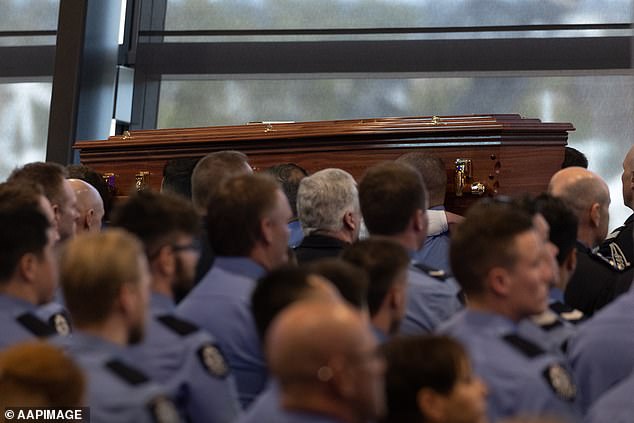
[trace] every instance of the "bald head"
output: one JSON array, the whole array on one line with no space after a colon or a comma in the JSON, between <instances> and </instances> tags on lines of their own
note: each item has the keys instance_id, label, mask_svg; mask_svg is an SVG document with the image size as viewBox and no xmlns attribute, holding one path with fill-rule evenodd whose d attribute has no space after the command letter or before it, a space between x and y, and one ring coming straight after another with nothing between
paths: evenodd
<instances>
[{"instance_id":1,"label":"bald head","mask_svg":"<svg viewBox=\"0 0 634 423\"><path fill-rule=\"evenodd\" d=\"M79 234L83 232L99 232L101 229L101 223L104 213L103 201L96 188L81 179L69 179L68 181L75 192L77 199L77 209L79 213L79 217L77 220L76 233Z\"/></svg>"},{"instance_id":2,"label":"bald head","mask_svg":"<svg viewBox=\"0 0 634 423\"><path fill-rule=\"evenodd\" d=\"M271 373L278 378L282 392L283 403L286 408L318 412L327 410L315 408L315 404L329 403L328 412L348 418L341 421L361 421L380 417L384 410L383 381L384 363L376 354L376 341L361 313L342 303L318 301L302 301L286 308L272 324L267 339L267 355Z\"/></svg>"},{"instance_id":3,"label":"bald head","mask_svg":"<svg viewBox=\"0 0 634 423\"><path fill-rule=\"evenodd\" d=\"M622 185L624 205L634 210L634 146L632 146L628 152L623 162Z\"/></svg>"},{"instance_id":4,"label":"bald head","mask_svg":"<svg viewBox=\"0 0 634 423\"><path fill-rule=\"evenodd\" d=\"M549 185L549 193L554 196L560 198L577 216L579 220L578 238L590 246L596 245L604 239L607 233L609 219L608 210L610 202L610 196L608 186L599 175L580 167L569 167L559 171L552 176Z\"/></svg>"}]
</instances>

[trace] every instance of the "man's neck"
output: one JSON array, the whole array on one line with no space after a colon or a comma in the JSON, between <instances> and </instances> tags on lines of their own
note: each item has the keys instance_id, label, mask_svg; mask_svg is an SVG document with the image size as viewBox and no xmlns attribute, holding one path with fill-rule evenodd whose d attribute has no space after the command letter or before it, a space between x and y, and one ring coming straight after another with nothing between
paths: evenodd
<instances>
[{"instance_id":1,"label":"man's neck","mask_svg":"<svg viewBox=\"0 0 634 423\"><path fill-rule=\"evenodd\" d=\"M362 419L354 414L352 410L340 401L330 398L326 395L309 389L307 390L293 390L293 392L281 392L281 400L282 408L288 411L303 412L318 414L332 417L336 421L344 423L362 423Z\"/></svg>"},{"instance_id":2,"label":"man's neck","mask_svg":"<svg viewBox=\"0 0 634 423\"><path fill-rule=\"evenodd\" d=\"M104 339L119 346L124 347L128 346L128 331L125 326L121 323L119 318L111 317L107 320L100 323L83 325L79 324L76 324L77 330L88 334L97 337Z\"/></svg>"},{"instance_id":3,"label":"man's neck","mask_svg":"<svg viewBox=\"0 0 634 423\"><path fill-rule=\"evenodd\" d=\"M23 300L36 306L38 305L38 300L36 295L30 287L26 284L18 281L13 280L1 285L0 286L0 294L1 294L17 298Z\"/></svg>"}]
</instances>

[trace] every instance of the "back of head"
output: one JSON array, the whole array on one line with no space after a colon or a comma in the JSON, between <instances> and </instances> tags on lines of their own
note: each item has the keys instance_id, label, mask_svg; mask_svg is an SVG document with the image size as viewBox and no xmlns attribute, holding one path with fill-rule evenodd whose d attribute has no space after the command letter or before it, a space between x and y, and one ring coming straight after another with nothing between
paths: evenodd
<instances>
[{"instance_id":1,"label":"back of head","mask_svg":"<svg viewBox=\"0 0 634 423\"><path fill-rule=\"evenodd\" d=\"M311 262L308 266L308 270L312 273L322 276L332 283L337 289L342 298L346 300L348 304L359 310L365 310L367 307L367 295L369 282L368 276L364 270L357 266L337 258L326 258Z\"/></svg>"},{"instance_id":2,"label":"back of head","mask_svg":"<svg viewBox=\"0 0 634 423\"><path fill-rule=\"evenodd\" d=\"M562 169L569 167L577 167L588 168L588 161L586 157L583 153L578 150L568 146L566 146L565 149L564 159L561 165Z\"/></svg>"},{"instance_id":3,"label":"back of head","mask_svg":"<svg viewBox=\"0 0 634 423\"><path fill-rule=\"evenodd\" d=\"M549 239L558 249L557 262L561 265L575 246L577 235L578 219L571 209L560 199L544 193L536 197L534 200L536 211L540 213L548 223L550 227Z\"/></svg>"},{"instance_id":4,"label":"back of head","mask_svg":"<svg viewBox=\"0 0 634 423\"><path fill-rule=\"evenodd\" d=\"M294 217L297 217L297 196L299 185L302 179L308 175L307 171L301 167L293 163L286 163L273 166L264 171L275 177L280 184L282 189L288 200Z\"/></svg>"},{"instance_id":5,"label":"back of head","mask_svg":"<svg viewBox=\"0 0 634 423\"><path fill-rule=\"evenodd\" d=\"M429 192L430 198L430 206L436 206L443 205L445 197L447 181L447 174L443 160L439 157L424 153L418 152L411 152L403 155L397 158L396 162L410 165L420 173L425 185Z\"/></svg>"},{"instance_id":6,"label":"back of head","mask_svg":"<svg viewBox=\"0 0 634 423\"><path fill-rule=\"evenodd\" d=\"M326 291L323 285L326 281L315 276L306 269L286 265L271 271L259 280L252 294L251 301L251 307L260 339L264 341L268 328L275 317L285 308L296 301L312 298L324 298L334 293Z\"/></svg>"},{"instance_id":7,"label":"back of head","mask_svg":"<svg viewBox=\"0 0 634 423\"><path fill-rule=\"evenodd\" d=\"M161 187L161 192L169 192L178 194L188 199L192 199L192 193L191 182L193 171L199 159L195 158L175 158L167 161L163 169L163 177Z\"/></svg>"},{"instance_id":8,"label":"back of head","mask_svg":"<svg viewBox=\"0 0 634 423\"><path fill-rule=\"evenodd\" d=\"M275 207L279 188L276 182L271 176L263 174L250 174L232 177L224 181L210 196L210 206L207 212L207 222L208 234L211 248L217 255L226 256L248 256L262 235L261 226L261 219Z\"/></svg>"},{"instance_id":9,"label":"back of head","mask_svg":"<svg viewBox=\"0 0 634 423\"><path fill-rule=\"evenodd\" d=\"M33 162L25 165L21 168L15 169L10 175L6 182L33 184L34 183L38 184L42 187L44 194L52 204L59 204L63 202L64 196L63 180L67 177L67 173L64 167L56 163Z\"/></svg>"},{"instance_id":10,"label":"back of head","mask_svg":"<svg viewBox=\"0 0 634 423\"><path fill-rule=\"evenodd\" d=\"M461 376L461 370L468 361L467 353L459 343L451 338L444 336L414 336L410 337L397 337L382 345L382 350L385 356L387 364L385 383L388 414L385 422L404 423L424 422L428 421L419 407L419 394L422 389L429 389L443 396L448 396Z\"/></svg>"},{"instance_id":11,"label":"back of head","mask_svg":"<svg viewBox=\"0 0 634 423\"><path fill-rule=\"evenodd\" d=\"M334 168L328 168L317 172L310 176L303 178L300 183L297 196L297 213L305 235L318 230L325 230L335 232L341 230L344 224L343 216L348 212L359 213L359 202L355 179L348 172Z\"/></svg>"},{"instance_id":12,"label":"back of head","mask_svg":"<svg viewBox=\"0 0 634 423\"><path fill-rule=\"evenodd\" d=\"M113 193L108 185L105 181L103 175L91 168L81 164L73 164L65 166L68 174L68 178L80 179L92 185L98 192L102 200L104 208L104 221L108 221L113 201Z\"/></svg>"},{"instance_id":13,"label":"back of head","mask_svg":"<svg viewBox=\"0 0 634 423\"><path fill-rule=\"evenodd\" d=\"M147 255L151 257L164 245L175 241L178 235L185 235L196 236L200 228L200 221L191 203L177 194L161 193L146 190L134 194L114 210L111 222L111 226L120 227L134 234L143 242Z\"/></svg>"},{"instance_id":14,"label":"back of head","mask_svg":"<svg viewBox=\"0 0 634 423\"><path fill-rule=\"evenodd\" d=\"M213 192L222 182L226 178L251 172L246 155L237 151L220 151L211 153L199 160L193 170L191 179L192 201L199 214L205 214Z\"/></svg>"},{"instance_id":15,"label":"back of head","mask_svg":"<svg viewBox=\"0 0 634 423\"><path fill-rule=\"evenodd\" d=\"M0 353L0 404L0 408L11 407L82 407L85 383L85 379L79 367L61 349L46 343L37 341L13 345Z\"/></svg>"},{"instance_id":16,"label":"back of head","mask_svg":"<svg viewBox=\"0 0 634 423\"><path fill-rule=\"evenodd\" d=\"M141 243L132 235L121 229L108 229L100 233L84 234L70 241L63 250L60 265L60 276L66 305L72 316L74 324L79 328L89 325L101 324L109 317L124 284L140 285L143 278L147 278L147 265Z\"/></svg>"},{"instance_id":17,"label":"back of head","mask_svg":"<svg viewBox=\"0 0 634 423\"><path fill-rule=\"evenodd\" d=\"M516 263L517 255L514 246L515 236L532 229L532 217L510 200L506 202L503 198L493 199L487 198L479 201L470 208L465 215L465 219L452 234L450 249L450 257L451 267L456 278L467 295L478 295L483 293L485 289L484 281L489 271L494 267L503 267L509 269Z\"/></svg>"},{"instance_id":18,"label":"back of head","mask_svg":"<svg viewBox=\"0 0 634 423\"><path fill-rule=\"evenodd\" d=\"M369 278L369 283L367 295L367 302L370 316L374 316L379 310L389 290L396 281L400 273L406 271L410 261L407 251L399 244L388 239L373 238L360 241L347 248L342 255L343 260L364 269Z\"/></svg>"},{"instance_id":19,"label":"back of head","mask_svg":"<svg viewBox=\"0 0 634 423\"><path fill-rule=\"evenodd\" d=\"M1 183L0 188L0 240L0 285L6 282L13 276L21 257L28 253L32 253L40 256L48 242L47 230L51 227L51 223L41 209L41 191L35 186L27 184L13 183Z\"/></svg>"},{"instance_id":20,"label":"back of head","mask_svg":"<svg viewBox=\"0 0 634 423\"><path fill-rule=\"evenodd\" d=\"M410 220L418 209L426 210L428 208L426 188L419 173L408 165L392 162L387 162L372 167L367 170L359 185L359 198L364 221L370 233L374 235L384 235L389 236L399 234L405 230Z\"/></svg>"},{"instance_id":21,"label":"back of head","mask_svg":"<svg viewBox=\"0 0 634 423\"><path fill-rule=\"evenodd\" d=\"M556 172L552 177L549 184L548 192L555 197L559 198L576 214L579 219L579 224L583 223L583 219L593 203L598 203L607 207L610 201L609 191L604 181L595 173L580 167L569 167Z\"/></svg>"}]
</instances>

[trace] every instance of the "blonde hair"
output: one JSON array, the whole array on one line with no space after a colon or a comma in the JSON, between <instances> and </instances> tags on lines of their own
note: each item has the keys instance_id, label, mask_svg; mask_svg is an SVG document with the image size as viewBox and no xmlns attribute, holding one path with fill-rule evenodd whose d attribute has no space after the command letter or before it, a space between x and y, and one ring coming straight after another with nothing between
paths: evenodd
<instances>
[{"instance_id":1,"label":"blonde hair","mask_svg":"<svg viewBox=\"0 0 634 423\"><path fill-rule=\"evenodd\" d=\"M146 260L143 247L136 237L121 229L109 229L100 233L90 234L83 234L69 241L61 256L60 267L61 280L65 301L75 324L79 326L102 322L107 318L124 283L138 284L141 276L140 260Z\"/></svg>"}]
</instances>

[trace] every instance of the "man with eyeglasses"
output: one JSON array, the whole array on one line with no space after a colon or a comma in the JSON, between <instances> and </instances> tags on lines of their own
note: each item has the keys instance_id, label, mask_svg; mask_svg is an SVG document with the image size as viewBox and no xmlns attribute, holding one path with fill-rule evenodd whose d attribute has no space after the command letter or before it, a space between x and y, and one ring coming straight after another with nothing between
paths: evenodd
<instances>
[{"instance_id":1,"label":"man with eyeglasses","mask_svg":"<svg viewBox=\"0 0 634 423\"><path fill-rule=\"evenodd\" d=\"M138 358L138 364L153 378L166 386L186 420L193 422L232 422L237 415L239 408L235 384L223 355L212 336L192 323L173 315L175 291L189 291L193 282L200 249L195 241L199 230L199 220L193 206L183 198L173 195L144 191L133 196L114 212L110 225L122 227L133 233L143 242L150 267L152 293L150 303L151 319L143 342L132 349L132 355Z\"/></svg>"}]
</instances>

